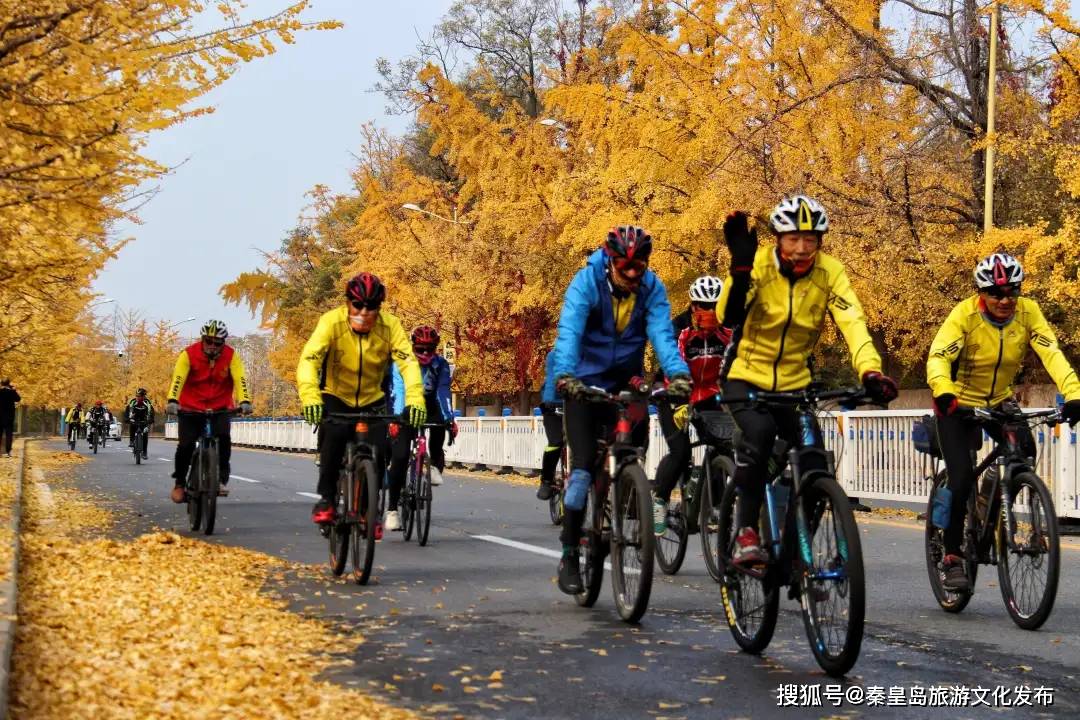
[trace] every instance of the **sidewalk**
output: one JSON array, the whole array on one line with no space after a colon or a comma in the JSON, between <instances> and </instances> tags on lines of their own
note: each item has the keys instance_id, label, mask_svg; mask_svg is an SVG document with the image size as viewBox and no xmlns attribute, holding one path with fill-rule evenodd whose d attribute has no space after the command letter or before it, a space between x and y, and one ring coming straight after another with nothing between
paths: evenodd
<instances>
[{"instance_id":1,"label":"sidewalk","mask_svg":"<svg viewBox=\"0 0 1080 720\"><path fill-rule=\"evenodd\" d=\"M12 654L17 626L17 582L20 550L19 541L22 500L22 482L25 469L25 440L19 438L13 446L13 458L0 457L0 717L6 718L8 714L8 693Z\"/></svg>"}]
</instances>

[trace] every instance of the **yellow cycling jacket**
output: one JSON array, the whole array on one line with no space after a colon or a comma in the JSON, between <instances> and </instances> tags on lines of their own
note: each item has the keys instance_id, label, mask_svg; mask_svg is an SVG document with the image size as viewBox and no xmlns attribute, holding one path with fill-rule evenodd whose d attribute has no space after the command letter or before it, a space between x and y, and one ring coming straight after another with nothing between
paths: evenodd
<instances>
[{"instance_id":1,"label":"yellow cycling jacket","mask_svg":"<svg viewBox=\"0 0 1080 720\"><path fill-rule=\"evenodd\" d=\"M393 359L405 383L405 405L425 407L422 376L409 337L397 318L384 310L380 311L373 330L365 335L356 334L349 325L347 306L341 306L322 315L313 333L303 348L297 370L297 381L301 402L304 406L321 404L323 392L337 397L352 407L364 407L384 398L383 379L388 363Z\"/></svg>"},{"instance_id":2,"label":"yellow cycling jacket","mask_svg":"<svg viewBox=\"0 0 1080 720\"><path fill-rule=\"evenodd\" d=\"M806 387L812 380L808 362L809 355L818 339L828 311L847 342L854 366L860 376L870 371L881 371L881 359L872 342L861 305L853 291L842 263L832 256L819 252L812 270L805 276L793 281L781 274L773 245L757 250L752 270L746 315L727 377L731 380L741 380L770 391L790 391ZM730 275L725 282L716 308L721 322L732 284Z\"/></svg>"},{"instance_id":3,"label":"yellow cycling jacket","mask_svg":"<svg viewBox=\"0 0 1080 720\"><path fill-rule=\"evenodd\" d=\"M1058 345L1055 335L1035 301L1027 298L1018 298L1014 319L1001 328L984 318L978 294L960 302L951 312L932 342L927 363L927 380L934 396L954 394L962 406L995 406L1012 395L1012 381L1029 345L1034 349L1066 400L1080 399L1080 380Z\"/></svg>"}]
</instances>

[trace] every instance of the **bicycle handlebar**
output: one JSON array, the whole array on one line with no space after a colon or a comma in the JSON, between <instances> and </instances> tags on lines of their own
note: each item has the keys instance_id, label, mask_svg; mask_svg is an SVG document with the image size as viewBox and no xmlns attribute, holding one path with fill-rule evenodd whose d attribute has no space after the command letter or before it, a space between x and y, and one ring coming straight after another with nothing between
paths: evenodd
<instances>
[{"instance_id":1,"label":"bicycle handlebar","mask_svg":"<svg viewBox=\"0 0 1080 720\"><path fill-rule=\"evenodd\" d=\"M323 423L337 421L343 422L368 421L374 421L401 422L401 416L396 414L374 413L350 412L335 412L331 413L326 413L323 418Z\"/></svg>"},{"instance_id":2,"label":"bicycle handlebar","mask_svg":"<svg viewBox=\"0 0 1080 720\"><path fill-rule=\"evenodd\" d=\"M831 400L843 400L860 404L869 404L873 402L868 399L864 388L860 386L855 386L832 390L826 390L815 388L811 386L799 391L784 391L780 392L766 391L751 391L742 396L729 397L719 392L715 397L718 402L726 404L738 404L760 402L779 404L798 404L803 403L814 405Z\"/></svg>"},{"instance_id":3,"label":"bicycle handlebar","mask_svg":"<svg viewBox=\"0 0 1080 720\"><path fill-rule=\"evenodd\" d=\"M186 410L181 408L177 413L178 416L216 417L224 415L236 415L240 414L240 409L235 408L229 408L214 410Z\"/></svg>"},{"instance_id":4,"label":"bicycle handlebar","mask_svg":"<svg viewBox=\"0 0 1080 720\"><path fill-rule=\"evenodd\" d=\"M1063 418L1060 410L1054 409L1026 412L1021 409L1015 411L994 409L990 408L974 407L976 408L958 408L957 412L963 416L970 417L982 421L1005 422L1024 422L1029 423L1033 420L1039 420L1048 425L1052 426L1063 422Z\"/></svg>"},{"instance_id":5,"label":"bicycle handlebar","mask_svg":"<svg viewBox=\"0 0 1080 720\"><path fill-rule=\"evenodd\" d=\"M611 403L624 406L637 402L641 402L647 400L649 396L648 392L635 392L631 390L623 390L616 394L599 387L593 386L587 386L583 393L581 399L587 402L607 403Z\"/></svg>"}]
</instances>

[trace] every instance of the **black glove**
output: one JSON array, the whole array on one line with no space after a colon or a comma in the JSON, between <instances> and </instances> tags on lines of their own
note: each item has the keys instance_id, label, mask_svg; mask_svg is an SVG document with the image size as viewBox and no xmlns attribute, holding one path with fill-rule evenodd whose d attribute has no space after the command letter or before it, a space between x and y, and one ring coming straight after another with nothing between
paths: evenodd
<instances>
[{"instance_id":1,"label":"black glove","mask_svg":"<svg viewBox=\"0 0 1080 720\"><path fill-rule=\"evenodd\" d=\"M752 269L757 248L757 234L756 229L750 231L747 216L743 211L735 211L728 215L723 227L725 241L731 256L731 262L730 269L732 273L749 273Z\"/></svg>"},{"instance_id":2,"label":"black glove","mask_svg":"<svg viewBox=\"0 0 1080 720\"><path fill-rule=\"evenodd\" d=\"M1070 400L1063 405L1061 412L1063 420L1071 426L1075 425L1078 422L1080 422L1080 400Z\"/></svg>"},{"instance_id":3,"label":"black glove","mask_svg":"<svg viewBox=\"0 0 1080 720\"><path fill-rule=\"evenodd\" d=\"M950 416L959 408L956 396L950 393L947 393L933 398L935 415L942 417Z\"/></svg>"},{"instance_id":4,"label":"black glove","mask_svg":"<svg viewBox=\"0 0 1080 720\"><path fill-rule=\"evenodd\" d=\"M867 395L874 403L885 405L896 399L898 395L898 388L896 382L891 378L877 371L871 371L864 373L862 378L862 382Z\"/></svg>"},{"instance_id":5,"label":"black glove","mask_svg":"<svg viewBox=\"0 0 1080 720\"><path fill-rule=\"evenodd\" d=\"M585 384L579 379L573 376L567 375L557 379L556 384L556 390L558 394L566 398L577 399L584 395L586 388Z\"/></svg>"},{"instance_id":6,"label":"black glove","mask_svg":"<svg viewBox=\"0 0 1080 720\"><path fill-rule=\"evenodd\" d=\"M667 388L668 395L682 398L686 398L690 396L692 389L692 381L690 376L681 373L676 375L672 376Z\"/></svg>"}]
</instances>

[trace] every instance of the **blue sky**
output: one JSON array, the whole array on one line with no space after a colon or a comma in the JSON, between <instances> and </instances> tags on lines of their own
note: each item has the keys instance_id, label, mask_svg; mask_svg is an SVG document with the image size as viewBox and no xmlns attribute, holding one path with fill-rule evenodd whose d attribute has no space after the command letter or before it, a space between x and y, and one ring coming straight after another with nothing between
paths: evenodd
<instances>
[{"instance_id":1,"label":"blue sky","mask_svg":"<svg viewBox=\"0 0 1080 720\"><path fill-rule=\"evenodd\" d=\"M244 334L258 327L245 308L225 305L216 291L241 272L261 266L262 258L254 248L274 250L307 203L305 193L320 182L342 192L350 187L351 152L359 147L361 124L371 121L397 132L407 129L409 118L384 115L385 97L370 90L378 78L374 66L377 57L400 58L414 49L417 31L427 34L453 0L407 0L392 3L367 0L316 0L310 19L334 18L346 24L341 30L300 34L297 42L270 57L241 67L237 75L206 98L217 112L168 130L150 139L149 156L178 169L159 183L160 193L139 212L143 224L118 226L115 236L134 238L95 282L95 290L116 303L98 307L99 314L137 309L151 320L179 320L194 315L200 323L211 316L226 321L232 334ZM248 4L255 12L268 12L285 5L287 0L259 0ZM197 332L198 323L181 326L186 336Z\"/></svg>"}]
</instances>

